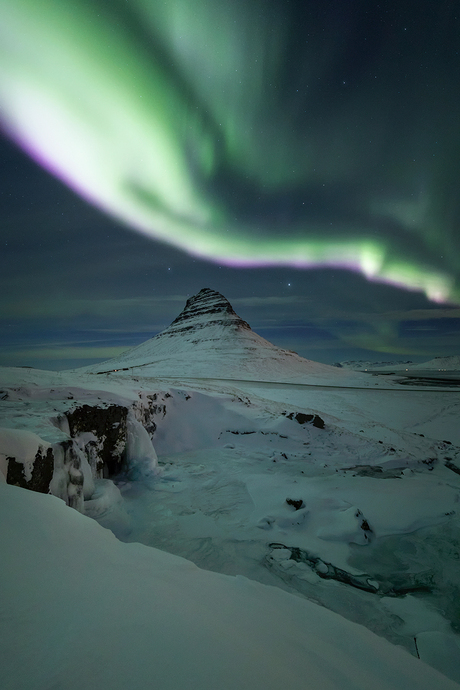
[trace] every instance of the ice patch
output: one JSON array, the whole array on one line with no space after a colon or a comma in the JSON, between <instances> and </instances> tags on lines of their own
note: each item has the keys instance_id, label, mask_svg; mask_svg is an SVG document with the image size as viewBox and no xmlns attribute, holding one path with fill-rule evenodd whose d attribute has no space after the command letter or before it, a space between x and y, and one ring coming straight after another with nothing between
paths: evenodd
<instances>
[{"instance_id":1,"label":"ice patch","mask_svg":"<svg viewBox=\"0 0 460 690\"><path fill-rule=\"evenodd\" d=\"M149 435L146 430L140 422L136 420L132 411L129 412L127 420L126 464L131 478L149 476L158 472L158 458Z\"/></svg>"}]
</instances>

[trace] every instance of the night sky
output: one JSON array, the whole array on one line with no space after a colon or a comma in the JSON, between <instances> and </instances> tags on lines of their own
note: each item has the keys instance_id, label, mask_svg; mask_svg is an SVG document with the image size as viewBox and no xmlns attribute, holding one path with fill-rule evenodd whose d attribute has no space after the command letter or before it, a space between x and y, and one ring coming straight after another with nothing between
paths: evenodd
<instances>
[{"instance_id":1,"label":"night sky","mask_svg":"<svg viewBox=\"0 0 460 690\"><path fill-rule=\"evenodd\" d=\"M0 7L0 286L0 365L57 369L81 366L114 356L165 329L196 291L206 286L222 292L258 334L309 359L329 363L350 359L423 361L438 355L460 354L460 2L334 0L5 0Z\"/></svg>"}]
</instances>

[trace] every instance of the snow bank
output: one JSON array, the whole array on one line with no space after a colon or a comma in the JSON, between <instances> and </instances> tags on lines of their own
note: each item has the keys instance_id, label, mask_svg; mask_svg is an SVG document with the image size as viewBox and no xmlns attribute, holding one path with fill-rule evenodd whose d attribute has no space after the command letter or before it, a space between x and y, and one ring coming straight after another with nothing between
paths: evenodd
<instances>
[{"instance_id":1,"label":"snow bank","mask_svg":"<svg viewBox=\"0 0 460 690\"><path fill-rule=\"evenodd\" d=\"M57 498L0 484L0 521L6 528L0 532L0 578L3 596L0 600L0 664L4 689L46 690L55 686L63 690L144 690L149 686L166 690L241 690L279 690L284 687L319 690L458 690L458 685L401 649L314 603L243 578L203 571L185 560L139 544L123 544L92 520L68 508Z\"/></svg>"},{"instance_id":2,"label":"snow bank","mask_svg":"<svg viewBox=\"0 0 460 690\"><path fill-rule=\"evenodd\" d=\"M155 446L160 455L182 452L186 452L200 448L212 447L219 444L219 436L227 428L235 427L240 429L251 428L248 416L244 416L232 408L232 401L230 396L216 395L208 395L193 391L186 391L172 388L164 393L159 394L157 401L161 402L154 417L156 426L154 437ZM247 414L247 408L243 408Z\"/></svg>"}]
</instances>

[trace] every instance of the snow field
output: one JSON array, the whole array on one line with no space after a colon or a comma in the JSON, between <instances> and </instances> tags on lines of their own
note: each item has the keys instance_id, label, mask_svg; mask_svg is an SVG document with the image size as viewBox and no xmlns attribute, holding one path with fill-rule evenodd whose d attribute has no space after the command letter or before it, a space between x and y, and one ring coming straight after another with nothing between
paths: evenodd
<instances>
[{"instance_id":1,"label":"snow field","mask_svg":"<svg viewBox=\"0 0 460 690\"><path fill-rule=\"evenodd\" d=\"M0 551L10 555L0 563L2 588L1 617L8 624L1 629L0 657L4 690L47 690L51 685L66 690L111 688L140 690L152 686L166 689L227 690L249 687L259 690L277 690L285 686L333 690L433 690L453 690L459 685L364 628L310 602L241 577L235 578L204 571L178 557L137 544L122 544L111 533L55 498L0 484L1 523L9 527L0 534Z\"/></svg>"}]
</instances>

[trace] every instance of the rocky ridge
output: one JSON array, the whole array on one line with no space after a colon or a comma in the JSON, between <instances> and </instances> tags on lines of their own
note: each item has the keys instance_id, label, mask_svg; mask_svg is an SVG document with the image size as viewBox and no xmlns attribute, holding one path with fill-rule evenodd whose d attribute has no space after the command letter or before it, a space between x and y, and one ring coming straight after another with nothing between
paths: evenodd
<instances>
[{"instance_id":1,"label":"rocky ridge","mask_svg":"<svg viewBox=\"0 0 460 690\"><path fill-rule=\"evenodd\" d=\"M225 327L234 331L241 329L251 330L249 324L238 316L227 299L222 295L216 291L208 288L203 288L195 295L188 299L184 308L177 318L172 322L170 326L156 337L170 337L174 335L204 328L211 324Z\"/></svg>"}]
</instances>

